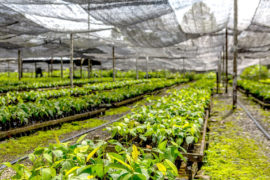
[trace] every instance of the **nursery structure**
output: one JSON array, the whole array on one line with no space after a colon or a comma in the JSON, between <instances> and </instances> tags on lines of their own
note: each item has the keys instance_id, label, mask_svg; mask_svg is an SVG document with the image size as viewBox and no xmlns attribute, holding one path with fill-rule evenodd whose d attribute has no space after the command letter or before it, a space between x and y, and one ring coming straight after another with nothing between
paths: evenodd
<instances>
[{"instance_id":1,"label":"nursery structure","mask_svg":"<svg viewBox=\"0 0 270 180\"><path fill-rule=\"evenodd\" d=\"M270 110L270 59L270 0L254 0L249 2L241 0L76 0L0 0L1 25L0 32L0 148L1 166L0 179L143 179L270 179Z\"/></svg>"}]
</instances>

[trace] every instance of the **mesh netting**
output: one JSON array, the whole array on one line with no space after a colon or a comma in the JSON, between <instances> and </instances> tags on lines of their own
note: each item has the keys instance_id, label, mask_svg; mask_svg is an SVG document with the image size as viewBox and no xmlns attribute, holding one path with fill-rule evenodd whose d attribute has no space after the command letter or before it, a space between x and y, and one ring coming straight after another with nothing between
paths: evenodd
<instances>
[{"instance_id":1,"label":"mesh netting","mask_svg":"<svg viewBox=\"0 0 270 180\"><path fill-rule=\"evenodd\" d=\"M233 24L233 0L114 0L0 0L0 50L1 58L16 58L18 48L22 51L22 58L52 57L69 56L70 38L69 33L74 33L74 46L75 56L89 56L104 63L104 67L111 68L111 47L115 45L118 69L133 69L134 59L137 55L142 59L147 56L151 57L149 61L149 67L156 69L168 68L173 69L181 69L183 65L182 61L185 61L185 68L189 70L207 70L216 69L218 63L225 44L225 29L228 28L229 56L229 70L231 66L233 44L232 34ZM256 64L260 61L264 64L270 64L268 58L270 54L270 0L238 0L239 66L240 70L250 65Z\"/></svg>"}]
</instances>

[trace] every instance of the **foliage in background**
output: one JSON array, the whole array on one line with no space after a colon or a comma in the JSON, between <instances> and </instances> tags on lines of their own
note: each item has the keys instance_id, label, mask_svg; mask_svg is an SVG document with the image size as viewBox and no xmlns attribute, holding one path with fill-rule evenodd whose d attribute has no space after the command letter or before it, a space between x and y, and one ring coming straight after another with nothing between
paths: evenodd
<instances>
[{"instance_id":1,"label":"foliage in background","mask_svg":"<svg viewBox=\"0 0 270 180\"><path fill-rule=\"evenodd\" d=\"M242 79L255 80L263 79L267 79L268 78L270 74L266 66L258 65L254 65L244 69L244 71L240 74L242 75L240 75Z\"/></svg>"}]
</instances>

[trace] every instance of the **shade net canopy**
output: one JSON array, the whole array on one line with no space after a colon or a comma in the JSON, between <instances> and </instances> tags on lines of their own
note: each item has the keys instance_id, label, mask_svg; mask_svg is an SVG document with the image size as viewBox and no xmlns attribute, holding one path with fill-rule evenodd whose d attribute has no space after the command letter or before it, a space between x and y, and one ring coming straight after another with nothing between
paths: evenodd
<instances>
[{"instance_id":1,"label":"shade net canopy","mask_svg":"<svg viewBox=\"0 0 270 180\"><path fill-rule=\"evenodd\" d=\"M70 34L73 33L74 41L74 57L89 57L102 62L104 68L111 68L112 46L115 46L116 65L118 69L135 69L135 58L138 58L142 68L144 67L145 59L148 55L150 69L171 69L178 70L183 69L201 71L215 70L220 62L224 51L226 28L228 33L229 61L229 70L231 70L233 45L234 1L230 0L114 0L0 0L0 59L16 58L19 48L24 58L70 57ZM270 64L270 0L238 0L238 34L239 70L257 63Z\"/></svg>"}]
</instances>

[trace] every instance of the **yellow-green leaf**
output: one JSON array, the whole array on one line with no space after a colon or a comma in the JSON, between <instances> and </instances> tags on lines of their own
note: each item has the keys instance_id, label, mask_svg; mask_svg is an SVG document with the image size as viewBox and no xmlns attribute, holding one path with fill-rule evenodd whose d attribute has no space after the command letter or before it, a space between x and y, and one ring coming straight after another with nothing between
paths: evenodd
<instances>
[{"instance_id":1,"label":"yellow-green leaf","mask_svg":"<svg viewBox=\"0 0 270 180\"><path fill-rule=\"evenodd\" d=\"M54 134L56 141L57 144L60 144L61 143L57 135L55 134Z\"/></svg>"},{"instance_id":2,"label":"yellow-green leaf","mask_svg":"<svg viewBox=\"0 0 270 180\"><path fill-rule=\"evenodd\" d=\"M88 134L87 134L80 136L80 137L76 142L76 143L80 143Z\"/></svg>"},{"instance_id":3,"label":"yellow-green leaf","mask_svg":"<svg viewBox=\"0 0 270 180\"><path fill-rule=\"evenodd\" d=\"M163 164L159 163L156 164L156 165L159 171L161 171L163 175L166 175L166 170L167 170L165 166Z\"/></svg>"},{"instance_id":4,"label":"yellow-green leaf","mask_svg":"<svg viewBox=\"0 0 270 180\"><path fill-rule=\"evenodd\" d=\"M174 163L173 164L170 160L166 159L165 160L165 161L168 165L173 171L174 175L178 176L178 172L177 168Z\"/></svg>"},{"instance_id":5,"label":"yellow-green leaf","mask_svg":"<svg viewBox=\"0 0 270 180\"><path fill-rule=\"evenodd\" d=\"M67 176L73 172L74 171L78 169L79 168L81 167L76 166L74 167L68 171L66 172L66 176Z\"/></svg>"},{"instance_id":6,"label":"yellow-green leaf","mask_svg":"<svg viewBox=\"0 0 270 180\"><path fill-rule=\"evenodd\" d=\"M101 147L99 146L95 148L88 156L86 162L88 162L99 149Z\"/></svg>"},{"instance_id":7,"label":"yellow-green leaf","mask_svg":"<svg viewBox=\"0 0 270 180\"><path fill-rule=\"evenodd\" d=\"M109 155L110 157L111 158L117 161L132 171L134 171L134 169L129 165L123 161L111 155Z\"/></svg>"},{"instance_id":8,"label":"yellow-green leaf","mask_svg":"<svg viewBox=\"0 0 270 180\"><path fill-rule=\"evenodd\" d=\"M132 147L133 151L132 152L132 157L135 162L138 160L139 152L136 146L134 144Z\"/></svg>"},{"instance_id":9,"label":"yellow-green leaf","mask_svg":"<svg viewBox=\"0 0 270 180\"><path fill-rule=\"evenodd\" d=\"M92 179L96 177L92 175L90 175L86 177L88 178L86 179Z\"/></svg>"}]
</instances>

